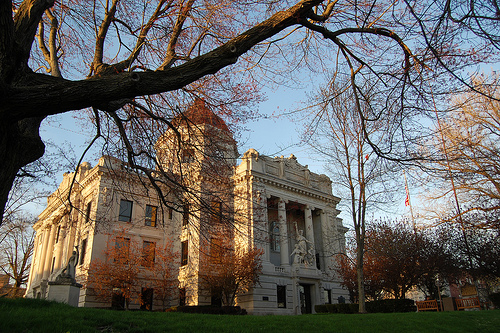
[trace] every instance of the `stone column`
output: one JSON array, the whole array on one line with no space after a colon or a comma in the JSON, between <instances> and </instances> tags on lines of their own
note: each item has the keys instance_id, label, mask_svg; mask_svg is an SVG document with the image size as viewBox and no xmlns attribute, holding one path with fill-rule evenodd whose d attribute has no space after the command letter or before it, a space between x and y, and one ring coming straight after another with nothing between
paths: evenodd
<instances>
[{"instance_id":1,"label":"stone column","mask_svg":"<svg viewBox=\"0 0 500 333\"><path fill-rule=\"evenodd\" d=\"M313 249L314 251L314 255L315 253L314 240L314 234L313 225L312 214L310 206L306 206L304 210L305 224L305 238L313 244L310 244L312 250Z\"/></svg>"},{"instance_id":2,"label":"stone column","mask_svg":"<svg viewBox=\"0 0 500 333\"><path fill-rule=\"evenodd\" d=\"M280 228L280 251L281 265L289 265L289 258L288 235L287 227L286 212L286 201L280 198L278 202L278 220Z\"/></svg>"},{"instance_id":3,"label":"stone column","mask_svg":"<svg viewBox=\"0 0 500 333\"><path fill-rule=\"evenodd\" d=\"M27 285L25 297L28 296L28 292L29 292L34 281L37 277L37 268L39 267L36 267L37 259L36 259L39 253L40 240L40 236L36 237L35 236L35 240L33 250L32 263L30 269L28 283Z\"/></svg>"},{"instance_id":4,"label":"stone column","mask_svg":"<svg viewBox=\"0 0 500 333\"><path fill-rule=\"evenodd\" d=\"M43 276L45 263L47 249L48 247L50 232L50 227L48 226L44 228L43 229L43 238L42 247L37 259L39 261L38 264L38 270L37 274L40 278L40 280Z\"/></svg>"},{"instance_id":5,"label":"stone column","mask_svg":"<svg viewBox=\"0 0 500 333\"><path fill-rule=\"evenodd\" d=\"M63 255L63 248L65 237L65 231L66 229L64 224L61 219L61 221L59 227L59 234L58 241L55 248L55 258L54 271L55 271L61 268L62 257Z\"/></svg>"},{"instance_id":6,"label":"stone column","mask_svg":"<svg viewBox=\"0 0 500 333\"><path fill-rule=\"evenodd\" d=\"M76 234L76 223L72 221L70 217L69 219L66 230L66 237L65 239L66 245L64 246L64 250L62 262L63 265L66 265L67 261L70 257L72 253L75 248L75 243L74 245ZM80 254L82 249L78 249Z\"/></svg>"},{"instance_id":7,"label":"stone column","mask_svg":"<svg viewBox=\"0 0 500 333\"><path fill-rule=\"evenodd\" d=\"M320 215L320 220L322 232L322 236L323 244L322 253L321 257L324 258L321 264L322 269L325 270L331 267L330 261L334 253L333 254L332 247L333 249L332 243L335 241L330 233L330 229L328 225L328 214L326 210L322 209Z\"/></svg>"},{"instance_id":8,"label":"stone column","mask_svg":"<svg viewBox=\"0 0 500 333\"><path fill-rule=\"evenodd\" d=\"M53 252L54 242L57 230L56 224L52 224L49 233L50 233L48 242L45 253L45 257L42 280L43 279L48 279L50 272L52 262Z\"/></svg>"},{"instance_id":9,"label":"stone column","mask_svg":"<svg viewBox=\"0 0 500 333\"><path fill-rule=\"evenodd\" d=\"M269 262L270 260L270 250L271 252L270 244L271 236L270 231L271 233L270 227L269 220L268 197L267 195L264 195L260 197L262 200L260 208L263 210L263 215L262 219L263 219L262 223L265 229L263 234L264 234L265 243L264 250L264 256L263 261Z\"/></svg>"}]
</instances>

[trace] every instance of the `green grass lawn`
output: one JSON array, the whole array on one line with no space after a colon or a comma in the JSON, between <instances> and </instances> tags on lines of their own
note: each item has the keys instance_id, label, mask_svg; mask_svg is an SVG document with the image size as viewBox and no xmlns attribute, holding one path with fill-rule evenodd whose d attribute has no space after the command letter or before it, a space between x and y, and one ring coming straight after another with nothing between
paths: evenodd
<instances>
[{"instance_id":1,"label":"green grass lawn","mask_svg":"<svg viewBox=\"0 0 500 333\"><path fill-rule=\"evenodd\" d=\"M0 299L0 332L126 332L218 332L298 332L302 333L317 332L460 332L500 332L500 310L478 311L410 313L352 315L334 314L322 314L295 316L229 316L150 312L131 311L127 312L84 308L73 308L59 303L28 299Z\"/></svg>"}]
</instances>

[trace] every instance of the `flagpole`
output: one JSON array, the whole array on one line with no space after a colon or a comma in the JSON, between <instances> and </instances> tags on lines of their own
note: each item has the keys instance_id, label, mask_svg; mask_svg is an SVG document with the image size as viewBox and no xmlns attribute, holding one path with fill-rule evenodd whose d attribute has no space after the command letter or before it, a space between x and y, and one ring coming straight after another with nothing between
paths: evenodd
<instances>
[{"instance_id":1,"label":"flagpole","mask_svg":"<svg viewBox=\"0 0 500 333\"><path fill-rule=\"evenodd\" d=\"M411 215L413 229L416 234L416 228L415 221L414 217L411 203L410 198L409 188L408 185L405 170L403 170L405 185L406 197L405 202L405 206L409 206Z\"/></svg>"}]
</instances>

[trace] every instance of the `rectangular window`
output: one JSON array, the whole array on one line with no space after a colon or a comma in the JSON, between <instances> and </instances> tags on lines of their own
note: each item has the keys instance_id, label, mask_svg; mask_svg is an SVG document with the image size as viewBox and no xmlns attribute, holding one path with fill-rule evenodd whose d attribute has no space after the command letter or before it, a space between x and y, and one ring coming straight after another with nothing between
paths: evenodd
<instances>
[{"instance_id":1,"label":"rectangular window","mask_svg":"<svg viewBox=\"0 0 500 333\"><path fill-rule=\"evenodd\" d=\"M180 288L179 291L179 306L185 306L186 304L186 289L184 288Z\"/></svg>"},{"instance_id":2,"label":"rectangular window","mask_svg":"<svg viewBox=\"0 0 500 333\"><path fill-rule=\"evenodd\" d=\"M282 286L278 285L277 288L277 302L278 308L286 308L286 286Z\"/></svg>"},{"instance_id":3,"label":"rectangular window","mask_svg":"<svg viewBox=\"0 0 500 333\"><path fill-rule=\"evenodd\" d=\"M141 301L140 309L143 310L151 311L153 306L153 289L151 288L144 288L144 286L141 290L141 296L140 303Z\"/></svg>"},{"instance_id":4,"label":"rectangular window","mask_svg":"<svg viewBox=\"0 0 500 333\"><path fill-rule=\"evenodd\" d=\"M80 261L80 265L84 263L86 251L87 243L87 239L83 239L85 240L82 240L81 248Z\"/></svg>"},{"instance_id":5,"label":"rectangular window","mask_svg":"<svg viewBox=\"0 0 500 333\"><path fill-rule=\"evenodd\" d=\"M279 223L275 221L274 221L270 223L270 245L271 251L278 252L280 252L280 232Z\"/></svg>"},{"instance_id":6,"label":"rectangular window","mask_svg":"<svg viewBox=\"0 0 500 333\"><path fill-rule=\"evenodd\" d=\"M324 289L324 300L325 304L332 304L331 294L331 290L327 289Z\"/></svg>"},{"instance_id":7,"label":"rectangular window","mask_svg":"<svg viewBox=\"0 0 500 333\"><path fill-rule=\"evenodd\" d=\"M114 258L113 257L114 261L119 263L124 264L128 263L129 258L130 246L130 238L118 237L117 237L115 241L115 246L116 252Z\"/></svg>"},{"instance_id":8,"label":"rectangular window","mask_svg":"<svg viewBox=\"0 0 500 333\"><path fill-rule=\"evenodd\" d=\"M113 288L112 292L112 296L111 305L112 309L117 309L121 310L125 309L125 298L121 289L119 288Z\"/></svg>"},{"instance_id":9,"label":"rectangular window","mask_svg":"<svg viewBox=\"0 0 500 333\"><path fill-rule=\"evenodd\" d=\"M151 267L154 263L155 259L155 255L156 243L154 242L148 241L144 241L143 243L142 256L143 260L142 261L142 265L146 267Z\"/></svg>"},{"instance_id":10,"label":"rectangular window","mask_svg":"<svg viewBox=\"0 0 500 333\"><path fill-rule=\"evenodd\" d=\"M190 163L194 162L194 150L192 149L184 149L182 152L182 158L181 162L184 163Z\"/></svg>"},{"instance_id":11,"label":"rectangular window","mask_svg":"<svg viewBox=\"0 0 500 333\"><path fill-rule=\"evenodd\" d=\"M183 266L187 265L188 261L188 241L183 241L181 244L181 266Z\"/></svg>"},{"instance_id":12,"label":"rectangular window","mask_svg":"<svg viewBox=\"0 0 500 333\"><path fill-rule=\"evenodd\" d=\"M61 226L58 226L57 231L55 243L58 243L59 241L60 234L61 228Z\"/></svg>"},{"instance_id":13,"label":"rectangular window","mask_svg":"<svg viewBox=\"0 0 500 333\"><path fill-rule=\"evenodd\" d=\"M184 204L183 207L183 213L182 226L187 226L189 222L190 206L189 204Z\"/></svg>"},{"instance_id":14,"label":"rectangular window","mask_svg":"<svg viewBox=\"0 0 500 333\"><path fill-rule=\"evenodd\" d=\"M221 292L213 291L212 290L211 301L211 306L220 307L222 307L222 299Z\"/></svg>"},{"instance_id":15,"label":"rectangular window","mask_svg":"<svg viewBox=\"0 0 500 333\"><path fill-rule=\"evenodd\" d=\"M218 237L212 237L210 241L210 260L211 264L216 264L221 262L222 257L224 253L223 248L222 239Z\"/></svg>"},{"instance_id":16,"label":"rectangular window","mask_svg":"<svg viewBox=\"0 0 500 333\"><path fill-rule=\"evenodd\" d=\"M121 199L123 200L120 200L119 221L126 222L131 222L132 216L132 208L133 204L132 201L125 200Z\"/></svg>"},{"instance_id":17,"label":"rectangular window","mask_svg":"<svg viewBox=\"0 0 500 333\"><path fill-rule=\"evenodd\" d=\"M146 205L145 220L145 225L147 226L156 227L157 215L157 207L155 206L150 205Z\"/></svg>"},{"instance_id":18,"label":"rectangular window","mask_svg":"<svg viewBox=\"0 0 500 333\"><path fill-rule=\"evenodd\" d=\"M91 207L92 202L89 202L86 207L86 209L85 222L88 223L90 221Z\"/></svg>"},{"instance_id":19,"label":"rectangular window","mask_svg":"<svg viewBox=\"0 0 500 333\"><path fill-rule=\"evenodd\" d=\"M173 216L173 210L170 206L168 209L168 219L171 220L172 220Z\"/></svg>"},{"instance_id":20,"label":"rectangular window","mask_svg":"<svg viewBox=\"0 0 500 333\"><path fill-rule=\"evenodd\" d=\"M211 223L214 224L221 223L222 221L222 202L218 201L212 201L211 204L212 211L211 212Z\"/></svg>"}]
</instances>

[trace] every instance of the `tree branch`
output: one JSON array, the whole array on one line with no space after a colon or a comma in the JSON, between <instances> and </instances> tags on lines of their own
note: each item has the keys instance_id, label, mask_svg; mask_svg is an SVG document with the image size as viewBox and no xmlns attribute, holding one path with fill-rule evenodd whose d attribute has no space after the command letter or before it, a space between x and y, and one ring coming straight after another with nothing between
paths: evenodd
<instances>
[{"instance_id":1,"label":"tree branch","mask_svg":"<svg viewBox=\"0 0 500 333\"><path fill-rule=\"evenodd\" d=\"M24 0L18 9L14 17L15 31L15 39L18 50L19 59L16 60L23 65L27 65L33 41L35 37L39 21L40 21L45 11L54 5L55 0Z\"/></svg>"},{"instance_id":2,"label":"tree branch","mask_svg":"<svg viewBox=\"0 0 500 333\"><path fill-rule=\"evenodd\" d=\"M239 57L257 44L291 26L298 24L300 17L305 17L314 6L322 2L321 0L304 0L285 11L279 12L263 22L248 30L212 51L191 60L179 66L162 71L135 73L120 73L109 75L97 76L86 80L74 81L65 80L34 73L29 76L27 86L17 86L11 88L6 98L2 112L3 119L13 121L28 117L49 115L92 106L107 110L106 105L111 101L177 90L207 75L213 74L223 68L235 63Z\"/></svg>"}]
</instances>

